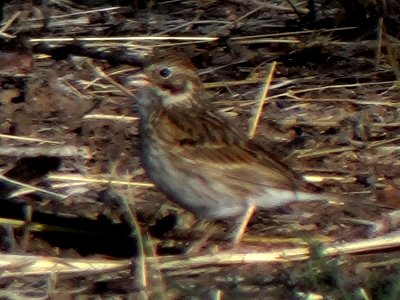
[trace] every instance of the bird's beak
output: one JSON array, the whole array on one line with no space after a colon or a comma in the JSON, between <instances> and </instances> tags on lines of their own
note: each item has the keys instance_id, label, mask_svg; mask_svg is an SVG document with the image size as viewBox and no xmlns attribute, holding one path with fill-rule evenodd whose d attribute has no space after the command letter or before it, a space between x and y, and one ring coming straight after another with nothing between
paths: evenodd
<instances>
[{"instance_id":1,"label":"bird's beak","mask_svg":"<svg viewBox=\"0 0 400 300\"><path fill-rule=\"evenodd\" d=\"M149 77L142 72L141 73L137 73L126 77L126 79L124 83L127 86L135 87L137 88L144 87L150 85L150 81Z\"/></svg>"}]
</instances>

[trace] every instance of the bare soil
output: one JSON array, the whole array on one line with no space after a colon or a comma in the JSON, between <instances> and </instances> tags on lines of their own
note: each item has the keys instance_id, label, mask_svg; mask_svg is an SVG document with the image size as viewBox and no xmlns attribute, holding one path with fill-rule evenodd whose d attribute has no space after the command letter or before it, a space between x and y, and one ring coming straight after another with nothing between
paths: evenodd
<instances>
[{"instance_id":1,"label":"bare soil","mask_svg":"<svg viewBox=\"0 0 400 300\"><path fill-rule=\"evenodd\" d=\"M68 298L80 297L152 299L348 299L400 299L398 280L400 251L399 227L400 183L399 143L400 7L395 0L309 1L260 0L198 1L34 1L14 0L1 3L0 52L0 196L3 204L0 210L0 262L2 269L0 295L5 298ZM256 212L240 246L234 248L226 239L232 220L198 227L194 216L169 202L148 180L138 158L137 141L137 117L134 92L123 88L124 79L141 68L146 57L157 51L181 52L192 59L214 99L213 105L235 118L247 130L257 121L256 138L291 167L325 190L343 196L328 203L296 203L274 210ZM261 92L270 73L273 77L259 120L255 118ZM214 233L207 239L203 238L208 231Z\"/></svg>"}]
</instances>

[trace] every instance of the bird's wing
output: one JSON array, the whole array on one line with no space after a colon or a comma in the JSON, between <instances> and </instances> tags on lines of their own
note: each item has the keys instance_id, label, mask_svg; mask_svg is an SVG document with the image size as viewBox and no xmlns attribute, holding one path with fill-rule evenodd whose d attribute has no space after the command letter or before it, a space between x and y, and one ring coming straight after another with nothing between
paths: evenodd
<instances>
[{"instance_id":1,"label":"bird's wing","mask_svg":"<svg viewBox=\"0 0 400 300\"><path fill-rule=\"evenodd\" d=\"M222 177L229 178L231 183L235 185L245 184L252 185L254 190L258 187L263 188L267 187L286 190L310 190L310 186L302 181L300 176L290 170L287 166L280 162L270 153L256 144L247 141L245 137L232 126L226 125L226 120L222 120L218 117L209 113L208 115L198 116L193 117L190 121L190 127L198 129L191 132L186 128L176 146L169 149L178 157L185 160L189 163L193 164L193 168L198 168L199 172L207 172L208 176L217 180L222 180Z\"/></svg>"},{"instance_id":2,"label":"bird's wing","mask_svg":"<svg viewBox=\"0 0 400 300\"><path fill-rule=\"evenodd\" d=\"M195 146L187 145L178 147L175 151L178 157L185 159L189 163L193 164L193 168L195 168L202 172L206 172L209 177L214 177L215 179L224 181L224 177L238 184L241 182L254 185L261 187L271 187L279 189L287 189L289 190L297 188L297 177L292 174L288 169L283 171L280 165L275 164L275 162L269 159L263 160L258 158L251 152L237 145L228 145L204 144L201 146Z\"/></svg>"}]
</instances>

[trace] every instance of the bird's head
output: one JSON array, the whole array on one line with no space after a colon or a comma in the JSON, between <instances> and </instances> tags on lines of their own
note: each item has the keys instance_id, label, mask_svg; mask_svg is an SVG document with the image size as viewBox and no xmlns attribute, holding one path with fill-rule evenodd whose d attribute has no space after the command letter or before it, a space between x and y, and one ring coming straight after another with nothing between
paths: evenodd
<instances>
[{"instance_id":1,"label":"bird's head","mask_svg":"<svg viewBox=\"0 0 400 300\"><path fill-rule=\"evenodd\" d=\"M203 85L195 68L189 60L183 57L175 55L166 55L161 57L153 59L144 67L143 73L136 77L136 81L134 80L132 85L137 86L139 109L145 108L150 109L158 107L168 110L191 109L199 105L204 95Z\"/></svg>"}]
</instances>

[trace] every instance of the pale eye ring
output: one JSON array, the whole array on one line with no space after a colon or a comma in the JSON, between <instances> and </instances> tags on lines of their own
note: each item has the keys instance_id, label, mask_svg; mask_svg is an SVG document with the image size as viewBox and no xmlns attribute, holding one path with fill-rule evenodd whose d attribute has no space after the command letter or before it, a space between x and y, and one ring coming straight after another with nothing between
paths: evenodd
<instances>
[{"instance_id":1,"label":"pale eye ring","mask_svg":"<svg viewBox=\"0 0 400 300\"><path fill-rule=\"evenodd\" d=\"M168 78L172 75L172 71L169 69L171 68L165 67L161 69L160 68L159 74L163 79L167 79Z\"/></svg>"}]
</instances>

